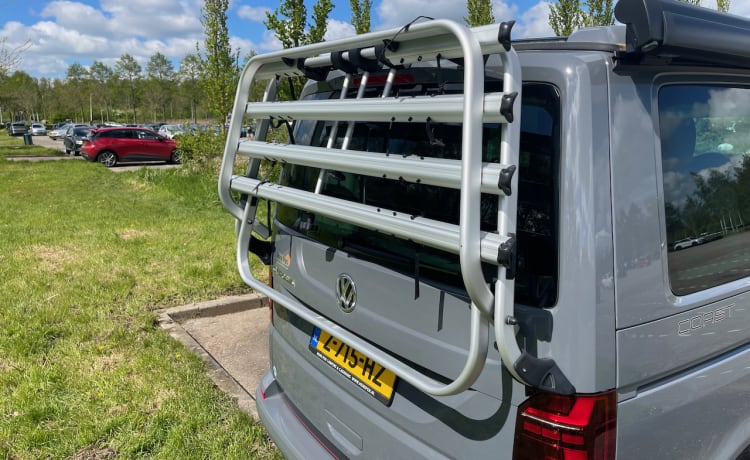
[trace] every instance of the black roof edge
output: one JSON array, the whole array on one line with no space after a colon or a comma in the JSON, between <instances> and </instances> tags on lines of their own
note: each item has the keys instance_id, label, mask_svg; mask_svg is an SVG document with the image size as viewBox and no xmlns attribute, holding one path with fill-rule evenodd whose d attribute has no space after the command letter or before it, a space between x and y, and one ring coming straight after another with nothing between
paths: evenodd
<instances>
[{"instance_id":1,"label":"black roof edge","mask_svg":"<svg viewBox=\"0 0 750 460\"><path fill-rule=\"evenodd\" d=\"M532 51L537 50L544 51L551 50L574 51L591 51L614 52L622 49L622 46L616 44L593 42L569 42L563 38L559 39L531 40L513 41L513 48L519 51Z\"/></svg>"},{"instance_id":2,"label":"black roof edge","mask_svg":"<svg viewBox=\"0 0 750 460\"><path fill-rule=\"evenodd\" d=\"M699 63L732 67L750 68L750 19L695 6L675 0L619 0L615 8L615 18L626 26L626 51L617 54L617 58L631 64L657 61L678 63L682 62Z\"/></svg>"}]
</instances>

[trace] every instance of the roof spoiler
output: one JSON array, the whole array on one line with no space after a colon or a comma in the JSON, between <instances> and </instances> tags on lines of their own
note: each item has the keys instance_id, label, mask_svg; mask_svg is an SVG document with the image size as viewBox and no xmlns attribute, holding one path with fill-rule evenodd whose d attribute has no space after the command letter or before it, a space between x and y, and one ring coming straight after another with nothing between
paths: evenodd
<instances>
[{"instance_id":1,"label":"roof spoiler","mask_svg":"<svg viewBox=\"0 0 750 460\"><path fill-rule=\"evenodd\" d=\"M723 65L734 67L750 68L750 49L747 45L750 40L750 19L695 6L675 0L620 0L615 7L615 18L626 26L626 51L618 54L618 58L629 63L641 63L645 60L655 58L659 61L699 64Z\"/></svg>"}]
</instances>

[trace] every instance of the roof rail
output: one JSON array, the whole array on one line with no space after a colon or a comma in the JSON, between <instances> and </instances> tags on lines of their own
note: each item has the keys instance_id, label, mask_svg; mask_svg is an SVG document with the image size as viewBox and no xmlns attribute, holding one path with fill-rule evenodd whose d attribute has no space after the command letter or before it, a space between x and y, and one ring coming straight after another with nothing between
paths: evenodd
<instances>
[{"instance_id":1,"label":"roof rail","mask_svg":"<svg viewBox=\"0 0 750 460\"><path fill-rule=\"evenodd\" d=\"M455 394L472 386L484 367L489 341L489 326L494 321L495 337L502 360L509 372L522 383L560 392L570 392L572 388L551 360L539 360L521 352L517 342L513 299L514 287L517 175L512 174L519 163L521 67L510 41L511 22L470 29L450 20L434 20L395 30L373 33L255 56L245 66L239 82L219 178L219 194L222 202L238 222L237 264L244 282L317 327L335 332L336 336L374 359L423 392L435 395ZM461 274L472 304L468 356L462 373L449 384L433 379L306 307L295 298L272 289L253 277L248 253L253 231L268 233L254 218L259 198L282 203L460 255ZM460 225L399 213L321 194L318 186L314 192L271 183L259 176L261 159L297 164L328 170L344 171L377 177L390 176L403 180L460 189ZM270 121L323 120L334 122L332 131L338 129L338 122L347 123L347 138L357 121L462 122L462 160L397 156L349 149L346 139L341 149L334 149L331 141L326 148L264 142ZM380 98L361 98L370 71L388 68L389 82L401 68L425 60L447 59L460 60L464 76L463 95L391 97L387 83ZM275 101L280 76L304 76L317 80L325 78L335 68L346 73L340 99L326 100ZM501 123L500 163L482 163L483 122ZM503 92L485 94L483 55L498 54L503 66ZM480 232L480 196L483 192L499 195L497 232ZM260 119L254 141L239 141L240 127L244 117ZM263 102L249 102L250 85L259 81L268 81ZM493 293L482 271L483 262L499 266ZM233 174L237 157L251 159L246 176ZM354 76L360 76L358 98L346 98L346 91ZM238 194L244 198L236 202L232 194Z\"/></svg>"},{"instance_id":2,"label":"roof rail","mask_svg":"<svg viewBox=\"0 0 750 460\"><path fill-rule=\"evenodd\" d=\"M640 63L655 58L669 62L681 62L693 64L723 65L733 67L750 68L750 47L746 46L750 38L750 19L719 12L673 0L619 0L615 8L615 18L626 26L626 51L617 56L624 63Z\"/></svg>"}]
</instances>

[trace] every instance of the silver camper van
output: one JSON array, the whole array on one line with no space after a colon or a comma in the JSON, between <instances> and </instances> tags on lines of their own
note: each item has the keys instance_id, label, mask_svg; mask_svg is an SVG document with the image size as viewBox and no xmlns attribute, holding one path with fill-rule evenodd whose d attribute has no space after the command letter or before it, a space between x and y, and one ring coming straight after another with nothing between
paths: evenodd
<instances>
[{"instance_id":1,"label":"silver camper van","mask_svg":"<svg viewBox=\"0 0 750 460\"><path fill-rule=\"evenodd\" d=\"M369 458L628 459L749 459L750 451L750 227L750 20L670 0L619 0L615 12L619 25L580 30L568 37L539 40L512 40L512 21L472 29L448 20L417 21L401 28L254 56L242 72L219 180L219 196L236 223L238 269L244 281L271 300L270 364L257 390L258 414L271 436L287 459ZM239 139L244 118L258 123L255 140ZM301 93L286 99L288 79L306 79ZM266 142L270 127L285 131L285 142ZM250 100L251 86L265 86L263 101Z\"/></svg>"}]
</instances>

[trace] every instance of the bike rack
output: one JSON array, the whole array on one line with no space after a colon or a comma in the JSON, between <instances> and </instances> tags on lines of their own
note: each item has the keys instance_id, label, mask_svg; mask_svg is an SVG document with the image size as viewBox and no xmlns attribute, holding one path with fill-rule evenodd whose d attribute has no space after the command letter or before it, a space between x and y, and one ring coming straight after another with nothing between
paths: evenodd
<instances>
[{"instance_id":1,"label":"bike rack","mask_svg":"<svg viewBox=\"0 0 750 460\"><path fill-rule=\"evenodd\" d=\"M520 62L510 43L511 22L470 29L450 20L434 20L401 28L254 56L244 68L239 82L219 178L219 194L222 202L238 222L237 262L242 279L254 289L309 322L333 334L374 359L423 392L435 395L455 394L472 386L484 367L489 341L489 325L494 322L495 338L504 365L515 379L528 385L528 378L517 364L528 356L517 346L514 314L513 279L517 202L517 176L513 174L519 158L521 73ZM459 255L462 277L471 301L470 339L467 361L461 373L449 384L434 380L312 310L290 296L278 292L252 276L248 251L253 231L259 229L255 216L258 198L278 202ZM321 168L321 177L327 169L380 177L391 177L461 190L459 225L399 213L320 194L320 179L315 193L267 182L258 176L261 159ZM435 122L462 122L462 160L396 156L348 149L354 122L428 121ZM391 66L387 81L392 82L400 67L435 58L463 60L464 94L427 96L392 97L387 83L380 98L362 98L372 65ZM275 101L280 76L324 76L331 67L346 68L345 85L356 75L361 78L359 92L355 98L346 98L346 88L338 100ZM264 142L270 120L326 120L334 122L331 139L335 139L339 123L349 123L343 147L335 150L331 141L326 148ZM485 122L501 123L500 163L482 163L482 129ZM484 55L498 54L504 70L502 92L484 94ZM499 194L497 232L480 232L480 194ZM260 120L254 141L239 141L240 127L245 116ZM262 102L248 102L251 84L269 80ZM493 293L482 272L482 262L499 266ZM232 174L237 156L251 159L247 176ZM235 202L233 192L249 198Z\"/></svg>"}]
</instances>

